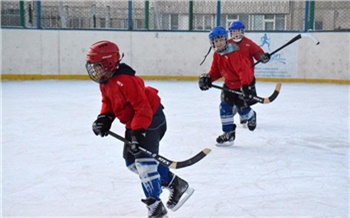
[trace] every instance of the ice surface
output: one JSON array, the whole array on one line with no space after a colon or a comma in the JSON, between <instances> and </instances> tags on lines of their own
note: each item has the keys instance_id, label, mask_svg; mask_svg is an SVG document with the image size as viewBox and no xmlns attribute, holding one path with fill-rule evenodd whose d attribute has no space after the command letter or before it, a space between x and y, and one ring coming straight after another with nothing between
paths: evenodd
<instances>
[{"instance_id":1,"label":"ice surface","mask_svg":"<svg viewBox=\"0 0 350 218\"><path fill-rule=\"evenodd\" d=\"M349 217L349 85L289 83L283 83L280 95L273 103L265 105L260 104L253 107L258 113L258 125L254 133L238 124L234 146L226 148L219 148L214 145L216 137L221 133L221 127L218 108L220 100L220 90L213 88L204 92L199 90L197 82L155 81L146 81L146 84L157 88L164 104L168 123L168 130L161 144L161 154L169 159L184 160L207 147L212 149L211 153L200 162L190 167L173 171L188 181L195 191L192 197L176 212L169 211L169 217L280 217ZM140 199L144 198L138 177L126 169L122 156L122 143L111 137L101 138L94 135L90 127L100 110L100 95L97 83L89 81L51 81L2 81L2 217L146 217L147 211ZM257 89L260 96L266 97L272 93L275 83L257 82ZM115 120L112 130L123 135L124 127ZM165 189L161 197L165 203L168 193Z\"/></svg>"}]
</instances>

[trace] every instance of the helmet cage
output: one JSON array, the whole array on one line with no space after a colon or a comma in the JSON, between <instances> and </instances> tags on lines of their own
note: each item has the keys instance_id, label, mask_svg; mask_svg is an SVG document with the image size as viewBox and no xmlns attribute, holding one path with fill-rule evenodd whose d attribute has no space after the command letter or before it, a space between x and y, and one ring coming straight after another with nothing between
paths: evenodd
<instances>
[{"instance_id":1,"label":"helmet cage","mask_svg":"<svg viewBox=\"0 0 350 218\"><path fill-rule=\"evenodd\" d=\"M230 30L230 35L233 41L238 42L240 42L242 39L244 35L244 29L236 29L234 30Z\"/></svg>"},{"instance_id":2,"label":"helmet cage","mask_svg":"<svg viewBox=\"0 0 350 218\"><path fill-rule=\"evenodd\" d=\"M211 39L211 45L213 49L217 52L222 52L226 50L228 46L228 42L227 37L226 38L223 34L222 36L218 36L214 38ZM220 49L216 47L214 42L216 39L220 39L218 40L222 39L223 37L225 40L225 46L224 46L221 48Z\"/></svg>"},{"instance_id":3,"label":"helmet cage","mask_svg":"<svg viewBox=\"0 0 350 218\"><path fill-rule=\"evenodd\" d=\"M107 68L103 66L106 66L101 62L93 63L87 62L86 64L86 68L89 75L90 79L98 83L102 84L106 84L109 79L113 76L113 71L111 71Z\"/></svg>"}]
</instances>

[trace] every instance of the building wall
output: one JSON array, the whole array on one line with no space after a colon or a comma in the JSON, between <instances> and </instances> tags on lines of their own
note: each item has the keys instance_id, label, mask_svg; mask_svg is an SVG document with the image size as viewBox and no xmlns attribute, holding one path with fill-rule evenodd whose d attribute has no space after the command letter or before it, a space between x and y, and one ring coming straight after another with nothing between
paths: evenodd
<instances>
[{"instance_id":1,"label":"building wall","mask_svg":"<svg viewBox=\"0 0 350 218\"><path fill-rule=\"evenodd\" d=\"M175 78L179 79L196 78L202 73L207 72L210 67L212 56L212 51L202 66L199 65L209 48L208 33L188 32L148 32L138 31L133 32L125 31L75 31L41 30L1 29L2 43L2 57L1 71L3 79L14 78L23 78L27 75L47 76L52 75L73 78L86 75L85 64L85 55L90 45L97 41L106 39L117 43L121 50L125 55L123 61L133 67L139 75L161 78ZM280 74L274 74L273 71L285 68L283 79L295 80L325 80L329 81L338 80L349 84L350 33L314 33L321 43L317 47L313 41L303 38L280 51L277 58L267 64L258 64L257 68L266 70L273 73L265 74L260 74L259 78L272 79L278 79ZM264 45L263 49L270 53L294 37L298 33L269 33L270 49ZM259 45L261 36L265 33L246 33L251 38Z\"/></svg>"}]
</instances>

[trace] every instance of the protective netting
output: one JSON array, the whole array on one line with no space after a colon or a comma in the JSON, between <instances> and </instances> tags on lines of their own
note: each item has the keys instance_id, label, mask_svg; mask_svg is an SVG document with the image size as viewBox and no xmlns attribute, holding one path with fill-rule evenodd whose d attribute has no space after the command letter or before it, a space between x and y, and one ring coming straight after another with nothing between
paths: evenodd
<instances>
[{"instance_id":1,"label":"protective netting","mask_svg":"<svg viewBox=\"0 0 350 218\"><path fill-rule=\"evenodd\" d=\"M122 1L108 0L82 1L14 1L1 1L1 27L18 27L47 29L51 28L86 29L145 30L173 30L196 31L206 31L218 25L228 28L231 22L238 19L244 23L247 31L303 31L307 30L326 31L350 31L350 1L299 1L281 0L277 1L267 0L263 1L255 0L238 1L226 0L198 0L194 1L176 0L165 1L153 0Z\"/></svg>"}]
</instances>

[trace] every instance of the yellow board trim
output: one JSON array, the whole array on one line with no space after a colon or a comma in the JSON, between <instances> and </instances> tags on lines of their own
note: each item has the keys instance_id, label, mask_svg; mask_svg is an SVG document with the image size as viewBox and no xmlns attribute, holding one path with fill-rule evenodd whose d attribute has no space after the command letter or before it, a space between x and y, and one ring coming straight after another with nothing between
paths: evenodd
<instances>
[{"instance_id":1,"label":"yellow board trim","mask_svg":"<svg viewBox=\"0 0 350 218\"><path fill-rule=\"evenodd\" d=\"M1 80L88 80L90 79L88 75L70 75L66 74L56 75L51 75L29 74L1 74ZM300 83L322 83L343 84L350 84L350 80L326 79L319 79L297 78L257 78L257 81L264 82L272 82L281 83L285 82ZM170 80L179 81L197 81L199 76L170 76L148 75L141 75L139 76L145 80L165 80L172 81Z\"/></svg>"}]
</instances>

